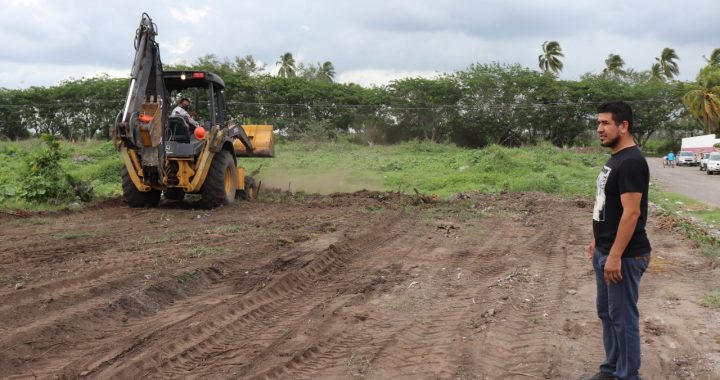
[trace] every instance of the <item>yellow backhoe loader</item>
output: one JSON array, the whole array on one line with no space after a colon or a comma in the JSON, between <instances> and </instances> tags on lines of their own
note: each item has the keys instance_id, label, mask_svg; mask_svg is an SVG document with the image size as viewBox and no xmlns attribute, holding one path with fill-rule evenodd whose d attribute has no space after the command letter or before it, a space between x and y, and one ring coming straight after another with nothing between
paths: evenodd
<instances>
[{"instance_id":1,"label":"yellow backhoe loader","mask_svg":"<svg viewBox=\"0 0 720 380\"><path fill-rule=\"evenodd\" d=\"M131 80L124 108L118 115L113 132L113 139L124 163L122 178L123 199L132 207L152 207L158 204L162 194L168 199L182 200L186 194L201 194L199 206L210 209L233 201L237 197L250 200L257 188L252 178L246 177L243 167L237 163L240 157L274 157L273 127L269 125L241 125L229 115L224 94L225 83L218 75L205 71L163 71L158 44L155 40L157 28L148 15L144 12L134 40L136 51L131 73ZM194 103L194 117L186 112L175 112L172 106L182 99Z\"/></svg>"}]
</instances>

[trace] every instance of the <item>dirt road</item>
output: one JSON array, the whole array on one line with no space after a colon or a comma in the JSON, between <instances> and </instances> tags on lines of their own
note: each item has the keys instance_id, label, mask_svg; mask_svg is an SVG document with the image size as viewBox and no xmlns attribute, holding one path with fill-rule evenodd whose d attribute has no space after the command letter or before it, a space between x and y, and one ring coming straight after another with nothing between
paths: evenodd
<instances>
[{"instance_id":1,"label":"dirt road","mask_svg":"<svg viewBox=\"0 0 720 380\"><path fill-rule=\"evenodd\" d=\"M662 158L651 157L647 159L651 172L651 177L660 184L663 188L673 192L678 193L703 202L715 207L720 208L720 175L707 175L707 172L699 170L698 166L688 167L663 168L662 163Z\"/></svg>"},{"instance_id":2,"label":"dirt road","mask_svg":"<svg viewBox=\"0 0 720 380\"><path fill-rule=\"evenodd\" d=\"M1 215L0 264L0 374L6 378L105 378L412 379L574 379L594 372L602 356L600 325L594 311L594 276L585 252L590 234L591 205L583 200L563 200L540 194L472 195L467 199L447 203L418 204L415 199L390 193L360 192L238 204L211 211L196 211L172 204L155 209L129 209L115 201L83 213L17 218ZM703 294L720 286L717 262L700 255L691 244L672 232L673 221L651 217L649 228L655 256L640 288L644 379L720 379L720 311L699 306Z\"/></svg>"}]
</instances>

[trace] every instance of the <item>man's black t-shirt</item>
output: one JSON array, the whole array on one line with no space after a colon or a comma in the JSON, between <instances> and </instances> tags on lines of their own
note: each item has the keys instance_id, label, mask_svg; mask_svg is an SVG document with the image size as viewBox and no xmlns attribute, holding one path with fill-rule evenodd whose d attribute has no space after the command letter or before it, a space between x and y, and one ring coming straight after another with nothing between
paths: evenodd
<instances>
[{"instance_id":1,"label":"man's black t-shirt","mask_svg":"<svg viewBox=\"0 0 720 380\"><path fill-rule=\"evenodd\" d=\"M597 179L597 188L595 204L593 212L593 230L596 247L601 253L608 254L615 240L623 210L620 198L621 194L632 192L642 193L641 206L641 212L634 233L621 257L632 257L650 253L651 247L645 231L648 205L649 169L646 161L637 147L631 146L613 154L603 167Z\"/></svg>"}]
</instances>

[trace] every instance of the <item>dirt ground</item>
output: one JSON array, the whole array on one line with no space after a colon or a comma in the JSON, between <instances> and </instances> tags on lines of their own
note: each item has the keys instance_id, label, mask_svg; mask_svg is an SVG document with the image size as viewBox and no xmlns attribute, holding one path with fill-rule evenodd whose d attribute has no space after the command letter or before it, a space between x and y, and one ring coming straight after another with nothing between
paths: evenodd
<instances>
[{"instance_id":1,"label":"dirt ground","mask_svg":"<svg viewBox=\"0 0 720 380\"><path fill-rule=\"evenodd\" d=\"M116 199L85 212L22 216L0 215L0 378L90 378L435 379L573 379L595 372L602 356L600 323L594 312L594 275L584 252L591 234L591 204L583 200L565 200L542 194L470 195L468 199L419 205L413 197L367 191L236 204L211 211L195 211L182 204L168 204L155 209L129 209ZM704 294L720 287L719 266L673 230L673 221L652 215L648 228L655 255L641 285L642 376L646 379L720 379L720 311L699 305Z\"/></svg>"}]
</instances>

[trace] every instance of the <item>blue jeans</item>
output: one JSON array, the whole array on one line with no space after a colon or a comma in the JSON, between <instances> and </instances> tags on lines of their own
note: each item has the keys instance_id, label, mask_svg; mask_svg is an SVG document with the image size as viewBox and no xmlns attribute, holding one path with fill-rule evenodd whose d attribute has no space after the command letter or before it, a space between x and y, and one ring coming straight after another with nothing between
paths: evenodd
<instances>
[{"instance_id":1,"label":"blue jeans","mask_svg":"<svg viewBox=\"0 0 720 380\"><path fill-rule=\"evenodd\" d=\"M639 379L639 371L641 360L639 322L639 312L637 306L639 295L639 283L642 276L649 264L650 253L639 257L623 258L621 266L622 280L618 283L606 284L604 278L604 267L608 256L600 252L596 249L593 256L593 265L596 277L597 289L597 311L603 327L603 340L606 357L600 366L600 372L611 374L617 379L626 380L634 380Z\"/></svg>"}]
</instances>

